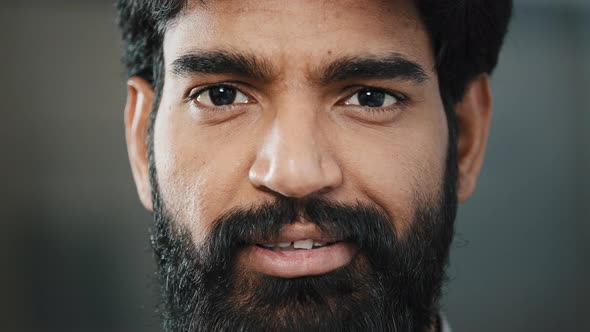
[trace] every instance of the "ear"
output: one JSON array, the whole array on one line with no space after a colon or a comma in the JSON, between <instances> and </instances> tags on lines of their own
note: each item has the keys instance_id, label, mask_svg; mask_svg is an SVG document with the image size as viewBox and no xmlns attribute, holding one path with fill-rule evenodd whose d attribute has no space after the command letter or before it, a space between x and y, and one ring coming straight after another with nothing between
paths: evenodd
<instances>
[{"instance_id":1,"label":"ear","mask_svg":"<svg viewBox=\"0 0 590 332\"><path fill-rule=\"evenodd\" d=\"M150 183L147 150L147 138L150 114L154 97L154 92L150 83L138 76L133 76L127 82L127 99L124 118L126 135L126 142L131 166L134 179L140 200L145 208L153 213L153 203L151 197L151 188Z\"/></svg>"},{"instance_id":2,"label":"ear","mask_svg":"<svg viewBox=\"0 0 590 332\"><path fill-rule=\"evenodd\" d=\"M458 180L457 193L459 202L465 202L474 192L479 174L483 163L491 119L492 107L492 100L489 82L489 78L487 74L482 74L470 82L467 87L463 98L456 107L456 112L459 132L458 145Z\"/></svg>"}]
</instances>

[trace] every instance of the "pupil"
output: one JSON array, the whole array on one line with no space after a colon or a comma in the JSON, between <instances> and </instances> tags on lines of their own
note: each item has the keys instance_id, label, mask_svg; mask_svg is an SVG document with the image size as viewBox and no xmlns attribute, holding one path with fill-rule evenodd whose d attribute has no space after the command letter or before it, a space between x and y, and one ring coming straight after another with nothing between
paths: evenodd
<instances>
[{"instance_id":1,"label":"pupil","mask_svg":"<svg viewBox=\"0 0 590 332\"><path fill-rule=\"evenodd\" d=\"M383 106L385 99L385 93L381 91L365 89L358 92L358 98L360 106L375 107L379 107Z\"/></svg>"},{"instance_id":2,"label":"pupil","mask_svg":"<svg viewBox=\"0 0 590 332\"><path fill-rule=\"evenodd\" d=\"M220 86L209 89L209 95L210 99L214 105L219 106L232 104L235 100L236 96L236 89L226 86Z\"/></svg>"}]
</instances>

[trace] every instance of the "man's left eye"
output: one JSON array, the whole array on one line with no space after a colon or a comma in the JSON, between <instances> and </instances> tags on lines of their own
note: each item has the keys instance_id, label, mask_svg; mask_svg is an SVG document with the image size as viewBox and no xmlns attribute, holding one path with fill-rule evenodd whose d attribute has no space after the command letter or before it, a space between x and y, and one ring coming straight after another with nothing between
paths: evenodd
<instances>
[{"instance_id":1,"label":"man's left eye","mask_svg":"<svg viewBox=\"0 0 590 332\"><path fill-rule=\"evenodd\" d=\"M344 101L344 105L356 105L366 107L386 107L395 104L399 101L398 98L387 92L379 89L371 88L365 88L354 93L351 97Z\"/></svg>"}]
</instances>

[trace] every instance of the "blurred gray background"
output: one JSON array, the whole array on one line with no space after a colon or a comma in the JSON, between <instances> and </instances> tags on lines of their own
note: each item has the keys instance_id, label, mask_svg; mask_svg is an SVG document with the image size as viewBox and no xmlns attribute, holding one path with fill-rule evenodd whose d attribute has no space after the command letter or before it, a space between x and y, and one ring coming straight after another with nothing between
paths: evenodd
<instances>
[{"instance_id":1,"label":"blurred gray background","mask_svg":"<svg viewBox=\"0 0 590 332\"><path fill-rule=\"evenodd\" d=\"M1 270L0 331L158 331L154 268L147 236L151 218L139 205L129 168L124 143L123 110L125 98L125 75L120 61L121 45L111 1L29 1L0 4L0 156ZM514 17L499 66L493 78L495 111L486 161L476 194L469 202L461 206L449 271L450 281L445 290L444 308L455 331L590 331L590 0L516 0Z\"/></svg>"}]
</instances>

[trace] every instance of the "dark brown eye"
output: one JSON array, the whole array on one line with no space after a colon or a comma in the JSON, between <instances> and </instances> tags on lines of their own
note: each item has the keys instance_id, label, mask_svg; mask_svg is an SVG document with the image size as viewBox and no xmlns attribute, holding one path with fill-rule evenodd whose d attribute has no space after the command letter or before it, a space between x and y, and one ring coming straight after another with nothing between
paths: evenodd
<instances>
[{"instance_id":1,"label":"dark brown eye","mask_svg":"<svg viewBox=\"0 0 590 332\"><path fill-rule=\"evenodd\" d=\"M248 97L243 93L232 86L228 85L215 85L207 88L199 92L195 97L196 102L210 107L217 106L225 106L235 104L239 104L248 103Z\"/></svg>"},{"instance_id":2,"label":"dark brown eye","mask_svg":"<svg viewBox=\"0 0 590 332\"><path fill-rule=\"evenodd\" d=\"M398 102L398 98L387 92L379 89L371 88L363 88L357 92L344 102L347 105L356 105L366 107L385 107L390 106Z\"/></svg>"}]
</instances>

